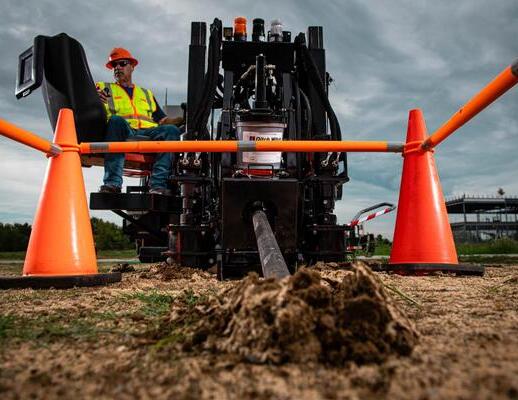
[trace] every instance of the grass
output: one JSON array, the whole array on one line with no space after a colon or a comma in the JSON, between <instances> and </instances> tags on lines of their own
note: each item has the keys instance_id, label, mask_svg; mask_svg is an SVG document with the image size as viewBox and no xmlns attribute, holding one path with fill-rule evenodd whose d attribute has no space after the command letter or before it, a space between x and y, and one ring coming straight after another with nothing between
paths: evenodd
<instances>
[{"instance_id":1,"label":"grass","mask_svg":"<svg viewBox=\"0 0 518 400\"><path fill-rule=\"evenodd\" d=\"M505 238L503 239L498 239L485 242L477 243L461 243L457 244L457 250L458 254L466 255L481 254L518 254L518 241L510 239Z\"/></svg>"},{"instance_id":2,"label":"grass","mask_svg":"<svg viewBox=\"0 0 518 400\"><path fill-rule=\"evenodd\" d=\"M100 331L93 321L85 318L79 319L67 319L63 315L55 314L54 315L30 318L12 315L0 315L0 343L4 341L16 339L23 341L36 341L40 343L47 343L62 339L94 339Z\"/></svg>"},{"instance_id":3,"label":"grass","mask_svg":"<svg viewBox=\"0 0 518 400\"><path fill-rule=\"evenodd\" d=\"M8 341L32 342L37 345L44 345L58 341L69 340L97 341L102 335L119 336L125 340L130 336L139 336L150 328L158 326L161 320L170 310L170 305L174 298L170 295L154 291L150 292L137 292L118 297L117 302L124 306L130 300L136 299L143 304L137 312L127 310L122 312L113 310L95 311L71 315L64 310L56 310L50 314L38 316L17 315L12 313L0 314L0 348ZM46 291L27 294L32 298L36 295L44 300L51 300L55 294ZM59 292L60 298L62 294L67 295L72 292Z\"/></svg>"},{"instance_id":4,"label":"grass","mask_svg":"<svg viewBox=\"0 0 518 400\"><path fill-rule=\"evenodd\" d=\"M518 254L518 241L505 238L503 239L498 239L485 242L475 243L460 243L456 244L457 254L462 257L483 254L495 254L499 255L512 254ZM375 251L374 255L390 256L391 244L380 243L376 245Z\"/></svg>"},{"instance_id":5,"label":"grass","mask_svg":"<svg viewBox=\"0 0 518 400\"><path fill-rule=\"evenodd\" d=\"M25 254L27 253L20 251L16 252L0 252L0 260L21 260L25 259Z\"/></svg>"},{"instance_id":6,"label":"grass","mask_svg":"<svg viewBox=\"0 0 518 400\"><path fill-rule=\"evenodd\" d=\"M136 299L142 302L143 305L140 311L144 316L149 317L159 317L165 315L169 310L174 297L170 295L153 291L148 293L146 292L137 292L129 295L123 296L129 299Z\"/></svg>"},{"instance_id":7,"label":"grass","mask_svg":"<svg viewBox=\"0 0 518 400\"><path fill-rule=\"evenodd\" d=\"M475 255L460 255L458 258L459 262L466 263L489 264L493 265L500 264L513 264L513 265L518 263L518 258L504 255L485 256Z\"/></svg>"},{"instance_id":8,"label":"grass","mask_svg":"<svg viewBox=\"0 0 518 400\"><path fill-rule=\"evenodd\" d=\"M97 255L99 260L106 259L123 259L136 258L137 256L135 249L129 249L127 250L100 250ZM25 259L25 255L26 253L22 251L16 252L0 252L0 260L21 260Z\"/></svg>"},{"instance_id":9,"label":"grass","mask_svg":"<svg viewBox=\"0 0 518 400\"><path fill-rule=\"evenodd\" d=\"M106 258L114 258L119 259L136 258L137 254L135 249L128 249L126 250L102 250L98 251L98 257L99 259Z\"/></svg>"},{"instance_id":10,"label":"grass","mask_svg":"<svg viewBox=\"0 0 518 400\"><path fill-rule=\"evenodd\" d=\"M196 295L192 289L187 289L181 293L177 300L187 306L182 319L179 323L172 323L169 321L165 321L157 326L152 335L158 339L152 348L155 350L164 349L173 347L177 344L185 342L187 338L185 331L189 326L195 323L199 320L199 313L195 312L195 307L199 304L207 299L207 295Z\"/></svg>"},{"instance_id":11,"label":"grass","mask_svg":"<svg viewBox=\"0 0 518 400\"><path fill-rule=\"evenodd\" d=\"M386 256L390 255L391 248L391 244L381 243L377 243L375 249L374 255L381 256Z\"/></svg>"},{"instance_id":12,"label":"grass","mask_svg":"<svg viewBox=\"0 0 518 400\"><path fill-rule=\"evenodd\" d=\"M485 242L475 243L460 243L456 245L458 255L466 256L480 254L518 254L518 241L505 238L503 239L498 239ZM129 259L138 257L134 249L126 250L104 250L98 251L98 259ZM18 252L0 252L0 260L23 260L25 257L25 252L20 251ZM375 249L374 255L385 256L390 256L391 244L381 243L377 243Z\"/></svg>"},{"instance_id":13,"label":"grass","mask_svg":"<svg viewBox=\"0 0 518 400\"><path fill-rule=\"evenodd\" d=\"M73 341L97 341L108 336L115 340L122 340L126 343L129 337L144 337L146 333L157 329L169 311L174 297L168 294L155 291L139 291L116 297L113 306L117 310L100 310L70 314L64 309L54 309L50 314L42 315L16 315L11 312L0 314L0 349L8 343L15 342L29 342L37 346L46 346L51 343ZM23 301L29 297L51 302L56 294L48 291L38 291L21 295ZM60 300L62 295L68 296L70 294L79 295L73 290L69 291L59 292ZM197 298L194 294L190 296L190 301L195 303ZM136 306L128 304L130 300L137 300ZM19 297L12 302L20 301Z\"/></svg>"}]
</instances>

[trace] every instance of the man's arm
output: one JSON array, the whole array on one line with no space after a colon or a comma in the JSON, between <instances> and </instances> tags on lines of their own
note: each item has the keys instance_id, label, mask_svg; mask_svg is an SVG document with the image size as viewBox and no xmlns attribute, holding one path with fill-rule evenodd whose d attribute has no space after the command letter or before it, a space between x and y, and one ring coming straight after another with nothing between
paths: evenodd
<instances>
[{"instance_id":1,"label":"man's arm","mask_svg":"<svg viewBox=\"0 0 518 400\"><path fill-rule=\"evenodd\" d=\"M176 125L180 125L182 124L184 120L183 117L178 117L174 118L168 117L167 116L163 118L158 122L161 125L165 125L169 124Z\"/></svg>"},{"instance_id":2,"label":"man's arm","mask_svg":"<svg viewBox=\"0 0 518 400\"><path fill-rule=\"evenodd\" d=\"M159 124L160 125L180 125L184 122L183 117L172 118L167 116L162 109L159 104L156 100L156 98L154 98L157 108L155 112L153 114L153 120Z\"/></svg>"},{"instance_id":3,"label":"man's arm","mask_svg":"<svg viewBox=\"0 0 518 400\"><path fill-rule=\"evenodd\" d=\"M104 104L107 104L108 99L111 95L109 91L109 89L105 88L101 90L102 89L98 86L100 85L96 85L96 89L100 99Z\"/></svg>"}]
</instances>

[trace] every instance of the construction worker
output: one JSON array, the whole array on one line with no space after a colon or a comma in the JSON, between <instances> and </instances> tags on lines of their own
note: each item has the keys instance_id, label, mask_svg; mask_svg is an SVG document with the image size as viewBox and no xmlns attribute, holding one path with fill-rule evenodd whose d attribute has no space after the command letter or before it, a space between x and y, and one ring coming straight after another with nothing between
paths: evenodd
<instances>
[{"instance_id":1,"label":"construction worker","mask_svg":"<svg viewBox=\"0 0 518 400\"><path fill-rule=\"evenodd\" d=\"M113 70L115 83L99 82L96 85L99 96L105 107L108 119L105 141L113 142L125 141L136 135L149 137L150 140L180 140L180 130L174 125L182 122L182 118L170 118L163 112L151 90L136 86L132 81L132 74L138 62L129 51L123 48L114 48L110 53L106 68ZM121 193L124 158L124 153L107 153L104 157L104 184L100 187L100 192ZM167 181L171 171L172 153L158 153L152 170L149 193L160 194L168 194Z\"/></svg>"}]
</instances>

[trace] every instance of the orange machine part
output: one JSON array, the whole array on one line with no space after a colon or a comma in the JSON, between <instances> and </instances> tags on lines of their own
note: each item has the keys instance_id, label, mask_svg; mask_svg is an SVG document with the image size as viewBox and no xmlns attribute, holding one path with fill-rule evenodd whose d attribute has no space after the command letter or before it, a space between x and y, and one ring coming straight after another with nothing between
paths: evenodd
<instances>
[{"instance_id":1,"label":"orange machine part","mask_svg":"<svg viewBox=\"0 0 518 400\"><path fill-rule=\"evenodd\" d=\"M78 150L73 113L68 109L62 109L59 114L54 138L54 142L62 147L64 153L49 159L42 190L32 229L23 270L23 276L84 275L97 273L97 263L82 171Z\"/></svg>"},{"instance_id":2,"label":"orange machine part","mask_svg":"<svg viewBox=\"0 0 518 400\"><path fill-rule=\"evenodd\" d=\"M234 20L234 34L240 35L242 36L246 35L247 31L246 25L248 20L244 17L236 17Z\"/></svg>"},{"instance_id":3,"label":"orange machine part","mask_svg":"<svg viewBox=\"0 0 518 400\"><path fill-rule=\"evenodd\" d=\"M392 249L389 264L458 264L458 260L452 233L448 218L438 174L432 151L410 151L404 155L404 160L397 215ZM410 110L407 135L407 143L423 141L427 136L426 126L421 110Z\"/></svg>"}]
</instances>

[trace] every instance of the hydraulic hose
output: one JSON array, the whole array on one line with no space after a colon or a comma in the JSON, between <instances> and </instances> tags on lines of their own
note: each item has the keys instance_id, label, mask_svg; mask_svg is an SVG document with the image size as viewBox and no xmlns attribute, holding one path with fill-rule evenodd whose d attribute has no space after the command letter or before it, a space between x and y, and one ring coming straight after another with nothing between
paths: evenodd
<instances>
[{"instance_id":1,"label":"hydraulic hose","mask_svg":"<svg viewBox=\"0 0 518 400\"><path fill-rule=\"evenodd\" d=\"M311 130L312 124L312 111L309 99L308 97L303 90L299 88L301 97L302 98L304 102L307 115L306 116L307 129L306 130L306 139L310 139Z\"/></svg>"},{"instance_id":2,"label":"hydraulic hose","mask_svg":"<svg viewBox=\"0 0 518 400\"><path fill-rule=\"evenodd\" d=\"M340 140L342 139L340 126L335 113L330 103L323 83L318 72L318 69L312 56L304 42L303 35L298 35L295 42L298 43L302 60L305 68L321 102L326 110L330 124L331 136L332 140Z\"/></svg>"},{"instance_id":3,"label":"hydraulic hose","mask_svg":"<svg viewBox=\"0 0 518 400\"><path fill-rule=\"evenodd\" d=\"M216 18L211 26L211 31L208 55L208 63L207 72L204 84L202 99L193 116L193 131L197 140L201 135L206 136L206 128L214 100L216 91L219 81L219 67L221 59L221 48L222 24L220 20Z\"/></svg>"}]
</instances>

